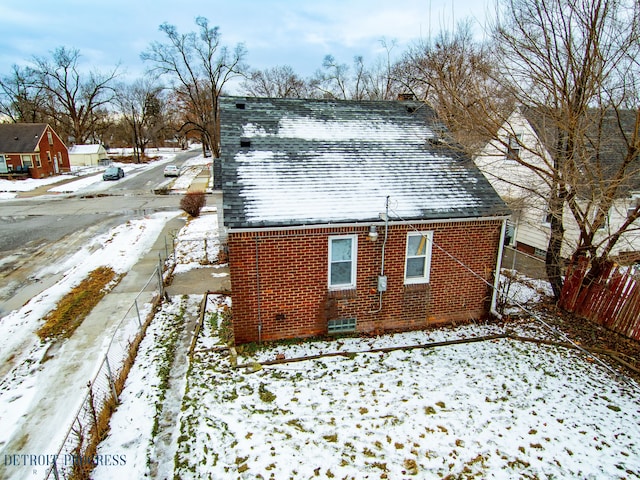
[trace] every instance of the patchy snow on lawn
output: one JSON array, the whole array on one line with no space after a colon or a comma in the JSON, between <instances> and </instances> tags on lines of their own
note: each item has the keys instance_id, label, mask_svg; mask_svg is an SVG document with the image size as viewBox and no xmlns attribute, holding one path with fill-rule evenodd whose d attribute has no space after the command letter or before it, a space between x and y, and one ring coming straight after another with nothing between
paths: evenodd
<instances>
[{"instance_id":1,"label":"patchy snow on lawn","mask_svg":"<svg viewBox=\"0 0 640 480\"><path fill-rule=\"evenodd\" d=\"M217 209L214 207L204 207L201 211L200 216L189 218L185 226L177 233L174 244L174 255L175 263L174 274L182 273L195 268L200 268L204 266L209 266L217 262L220 250Z\"/></svg>"},{"instance_id":2,"label":"patchy snow on lawn","mask_svg":"<svg viewBox=\"0 0 640 480\"><path fill-rule=\"evenodd\" d=\"M12 180L0 179L0 199L12 199L16 197L17 193L31 191L40 187L60 182L69 178L68 176L53 176L42 179L37 179L29 178L21 180Z\"/></svg>"},{"instance_id":3,"label":"patchy snow on lawn","mask_svg":"<svg viewBox=\"0 0 640 480\"><path fill-rule=\"evenodd\" d=\"M410 347L448 340L473 339L505 332L505 324L482 324L365 338L345 338L328 341L287 342L262 348L253 353L240 346L238 362L250 368L233 368L229 352L219 349L222 313L230 307L229 297L211 296L190 367L179 422L180 433L176 451L153 452L169 456L163 462L174 461L173 477L185 479L214 478L441 478L451 474L453 478L640 478L640 386L630 381L621 382L613 373L575 351L557 347L500 339L431 348ZM124 400L112 420L112 431L98 452L127 455L126 466L98 467L94 478L139 478L150 473L146 466L154 439L153 433L119 436L138 409L154 412L158 407L153 387L132 378L127 387L127 397L146 398L146 405L134 405ZM549 335L537 325L524 321L506 324L518 333ZM296 362L259 366L259 362L281 358L289 359L325 355ZM136 368L157 369L146 356ZM370 352L373 348L397 347L396 351Z\"/></svg>"},{"instance_id":4,"label":"patchy snow on lawn","mask_svg":"<svg viewBox=\"0 0 640 480\"><path fill-rule=\"evenodd\" d=\"M159 417L162 411L158 406L164 403L169 372L175 352L177 339L176 331L180 329L182 318L182 310L186 308L197 309L199 299L188 297L184 299L174 298L171 303L164 303L147 330L146 334L139 347L136 362L130 371L123 391L120 397L120 405L112 417L110 435L100 445L98 455L121 455L125 462L122 468L127 474L122 478L141 479L148 473L153 459L149 445L140 439L149 439L153 437L153 432L158 430ZM92 475L93 480L114 478L112 467L97 468ZM181 405L176 405L177 412Z\"/></svg>"},{"instance_id":5,"label":"patchy snow on lawn","mask_svg":"<svg viewBox=\"0 0 640 480\"><path fill-rule=\"evenodd\" d=\"M405 478L413 474L423 478L437 478L449 475L488 478L627 478L640 472L640 407L637 400L638 390L627 388L606 371L573 352L561 348L520 343L505 339L427 349L402 349L381 353L365 353L366 349L393 344L399 346L475 337L494 331L494 327L472 326L388 336L372 339L310 343L312 350L364 352L263 367L257 371L230 368L229 356L211 351L198 352L192 364L181 420L183 439L176 457L176 475L184 479L237 477L242 478ZM245 357L243 361L299 356L305 345L269 347L258 355Z\"/></svg>"},{"instance_id":6,"label":"patchy snow on lawn","mask_svg":"<svg viewBox=\"0 0 640 480\"><path fill-rule=\"evenodd\" d=\"M46 314L53 310L60 299L83 280L93 270L101 266L109 266L117 273L126 273L153 244L167 221L179 213L175 211L158 213L130 221L112 229L107 233L97 236L83 248L60 263L47 266L40 270L35 276L40 278L53 274L63 275L55 284L34 297L20 309L9 313L0 320L0 364L6 369L6 373L0 378L0 419L19 418L29 405L29 399L37 393L38 386L34 381L39 364L51 342L42 342L35 333ZM5 422L4 428L0 430L0 446L10 437L13 431L11 424Z\"/></svg>"},{"instance_id":7,"label":"patchy snow on lawn","mask_svg":"<svg viewBox=\"0 0 640 480\"><path fill-rule=\"evenodd\" d=\"M191 158L184 162L179 176L170 186L171 191L175 193L182 193L186 192L196 177L201 173L203 169L208 168L212 161L211 157L204 157L201 153L201 155Z\"/></svg>"}]
</instances>

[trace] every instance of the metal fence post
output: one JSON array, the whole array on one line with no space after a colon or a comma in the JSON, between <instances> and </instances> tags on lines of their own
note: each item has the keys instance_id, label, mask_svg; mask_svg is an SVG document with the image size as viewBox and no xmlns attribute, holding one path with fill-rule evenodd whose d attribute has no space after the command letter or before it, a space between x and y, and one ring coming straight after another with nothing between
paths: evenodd
<instances>
[{"instance_id":1,"label":"metal fence post","mask_svg":"<svg viewBox=\"0 0 640 480\"><path fill-rule=\"evenodd\" d=\"M134 301L134 304L136 311L139 327L141 327L142 326L141 321L139 309L137 301L137 297Z\"/></svg>"},{"instance_id":2,"label":"metal fence post","mask_svg":"<svg viewBox=\"0 0 640 480\"><path fill-rule=\"evenodd\" d=\"M117 394L114 381L109 363L108 356L105 355L105 364L107 369L108 377L108 381L110 386L114 401L117 401Z\"/></svg>"},{"instance_id":3,"label":"metal fence post","mask_svg":"<svg viewBox=\"0 0 640 480\"><path fill-rule=\"evenodd\" d=\"M163 295L164 297L164 288L162 276L161 271L160 269L156 269L156 271L158 275L159 289L161 298Z\"/></svg>"},{"instance_id":4,"label":"metal fence post","mask_svg":"<svg viewBox=\"0 0 640 480\"><path fill-rule=\"evenodd\" d=\"M159 287L161 296L164 296L164 287L162 275L163 268L162 265L162 261L161 257L160 252L158 253L159 259L158 269Z\"/></svg>"}]
</instances>

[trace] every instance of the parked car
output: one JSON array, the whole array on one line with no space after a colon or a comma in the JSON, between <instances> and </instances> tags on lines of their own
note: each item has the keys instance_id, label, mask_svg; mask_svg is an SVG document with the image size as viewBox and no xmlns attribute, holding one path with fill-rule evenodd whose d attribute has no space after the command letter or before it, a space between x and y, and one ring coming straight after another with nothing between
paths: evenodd
<instances>
[{"instance_id":1,"label":"parked car","mask_svg":"<svg viewBox=\"0 0 640 480\"><path fill-rule=\"evenodd\" d=\"M112 166L107 168L103 174L103 179L104 181L111 180L119 180L119 179L124 177L124 172L122 168L118 167Z\"/></svg>"},{"instance_id":2,"label":"parked car","mask_svg":"<svg viewBox=\"0 0 640 480\"><path fill-rule=\"evenodd\" d=\"M164 176L167 177L171 176L176 177L180 176L180 171L178 167L174 165L167 165L164 169Z\"/></svg>"}]
</instances>

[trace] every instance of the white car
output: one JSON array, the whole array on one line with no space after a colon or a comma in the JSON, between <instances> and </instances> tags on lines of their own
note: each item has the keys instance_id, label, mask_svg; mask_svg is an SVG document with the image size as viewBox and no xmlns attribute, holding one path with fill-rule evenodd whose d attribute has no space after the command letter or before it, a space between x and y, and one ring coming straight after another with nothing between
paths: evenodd
<instances>
[{"instance_id":1,"label":"white car","mask_svg":"<svg viewBox=\"0 0 640 480\"><path fill-rule=\"evenodd\" d=\"M164 169L164 177L168 177L172 176L175 177L179 177L180 173L180 169L177 166L173 165L167 165Z\"/></svg>"}]
</instances>

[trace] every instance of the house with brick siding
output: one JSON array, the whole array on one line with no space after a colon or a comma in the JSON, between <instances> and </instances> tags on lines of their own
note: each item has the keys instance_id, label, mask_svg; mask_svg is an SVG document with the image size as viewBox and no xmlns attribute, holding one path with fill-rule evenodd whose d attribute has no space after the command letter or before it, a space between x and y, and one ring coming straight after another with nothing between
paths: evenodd
<instances>
[{"instance_id":1,"label":"house with brick siding","mask_svg":"<svg viewBox=\"0 0 640 480\"><path fill-rule=\"evenodd\" d=\"M494 287L500 264L500 246L509 210L472 161L447 142L444 128L428 105L409 101L353 101L225 97L221 99L221 135L220 182L223 193L223 222L228 251L233 301L233 326L236 343L307 337L348 332L370 334L421 329L444 322L461 322L487 317L495 300Z\"/></svg>"},{"instance_id":2,"label":"house with brick siding","mask_svg":"<svg viewBox=\"0 0 640 480\"><path fill-rule=\"evenodd\" d=\"M23 177L42 178L70 171L69 153L67 147L50 125L43 123L14 123L10 124L0 124L0 176L7 178L19 178Z\"/></svg>"}]
</instances>

